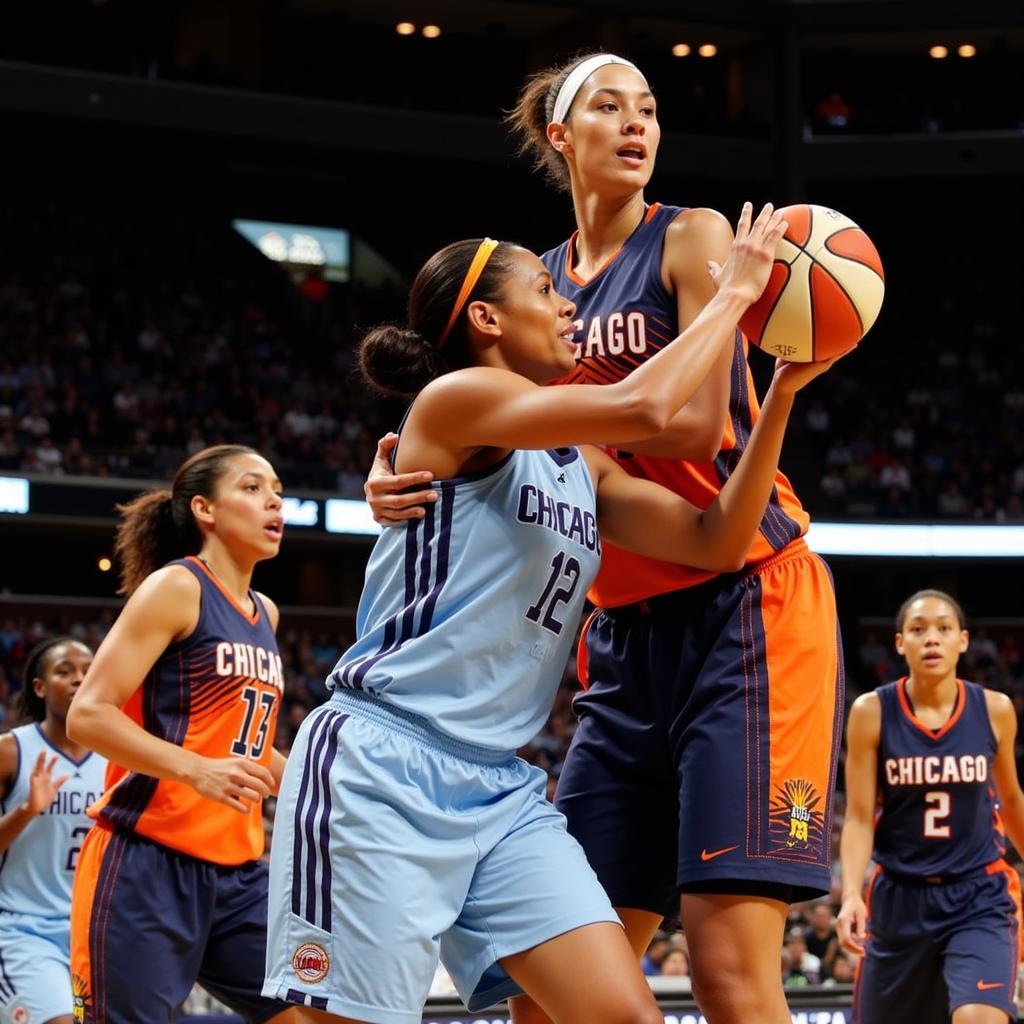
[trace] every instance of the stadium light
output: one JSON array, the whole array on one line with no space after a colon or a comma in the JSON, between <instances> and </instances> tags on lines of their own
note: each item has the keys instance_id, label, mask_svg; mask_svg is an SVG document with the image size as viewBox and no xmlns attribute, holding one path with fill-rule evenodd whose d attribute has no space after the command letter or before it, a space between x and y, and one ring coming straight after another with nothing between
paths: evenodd
<instances>
[{"instance_id":1,"label":"stadium light","mask_svg":"<svg viewBox=\"0 0 1024 1024\"><path fill-rule=\"evenodd\" d=\"M412 23L403 21L396 25L395 30L399 35L406 36L414 34L416 30L416 26Z\"/></svg>"},{"instance_id":2,"label":"stadium light","mask_svg":"<svg viewBox=\"0 0 1024 1024\"><path fill-rule=\"evenodd\" d=\"M692 51L690 45L685 43L678 43L672 46L671 51L673 56L681 58L684 57L689 56Z\"/></svg>"},{"instance_id":3,"label":"stadium light","mask_svg":"<svg viewBox=\"0 0 1024 1024\"><path fill-rule=\"evenodd\" d=\"M943 59L947 57L949 52L947 47L942 45L933 45L929 50L929 55L934 59Z\"/></svg>"},{"instance_id":4,"label":"stadium light","mask_svg":"<svg viewBox=\"0 0 1024 1024\"><path fill-rule=\"evenodd\" d=\"M877 557L929 557L984 558L1024 557L1024 526L943 524L852 523L813 522L808 530L807 543L817 554Z\"/></svg>"},{"instance_id":5,"label":"stadium light","mask_svg":"<svg viewBox=\"0 0 1024 1024\"><path fill-rule=\"evenodd\" d=\"M718 50L716 45L708 43L709 44L702 44L698 49L698 54L704 58L710 58L716 56Z\"/></svg>"},{"instance_id":6,"label":"stadium light","mask_svg":"<svg viewBox=\"0 0 1024 1024\"><path fill-rule=\"evenodd\" d=\"M425 38L432 39L438 38L441 34L441 29L438 25L430 24L423 27L422 34Z\"/></svg>"},{"instance_id":7,"label":"stadium light","mask_svg":"<svg viewBox=\"0 0 1024 1024\"><path fill-rule=\"evenodd\" d=\"M958 47L957 53L961 58L971 58L975 56L977 52L977 48L972 44L963 44Z\"/></svg>"}]
</instances>

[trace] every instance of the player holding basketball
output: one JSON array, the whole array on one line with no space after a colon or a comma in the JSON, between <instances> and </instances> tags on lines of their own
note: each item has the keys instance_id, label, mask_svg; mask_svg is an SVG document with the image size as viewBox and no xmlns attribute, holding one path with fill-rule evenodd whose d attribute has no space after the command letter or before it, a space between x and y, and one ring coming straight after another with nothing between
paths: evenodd
<instances>
[{"instance_id":1,"label":"player holding basketball","mask_svg":"<svg viewBox=\"0 0 1024 1024\"><path fill-rule=\"evenodd\" d=\"M833 789L843 702L843 676L833 589L829 571L801 540L810 519L780 472L741 573L721 574L608 544L591 598L601 609L585 633L590 690L574 703L581 720L559 781L557 801L622 918L638 959L665 915L681 910L691 949L694 994L711 1024L789 1024L778 963L788 904L828 892ZM713 211L646 204L643 191L652 173L660 134L653 95L641 71L621 58L601 53L540 74L526 85L511 120L550 177L571 191L579 231L543 258L556 287L576 303L577 364L564 383L609 385L648 360L698 316L713 291L704 265L722 260L731 239L727 222ZM607 430L602 440L619 447L615 458L632 476L660 483L698 507L707 508L727 483L760 415L741 335L720 351L704 386L659 434L643 440L616 438ZM396 479L378 459L367 493L379 522L414 516L431 491L393 492L425 479L415 473ZM544 1019L522 1001L513 1011L520 1022Z\"/></svg>"},{"instance_id":2,"label":"player holding basketball","mask_svg":"<svg viewBox=\"0 0 1024 1024\"><path fill-rule=\"evenodd\" d=\"M303 1019L405 1024L419 1021L439 952L471 1012L525 988L556 1022L660 1022L658 1009L603 890L545 795L546 776L513 753L543 725L561 676L587 585L596 573L602 544L597 532L645 553L722 570L738 566L764 512L794 392L824 368L780 364L752 441L729 481L704 512L662 487L634 478L598 449L558 447L601 438L610 425L629 438L655 433L688 399L731 338L738 314L762 291L784 223L768 206L753 224L747 204L717 294L686 332L626 379L612 386L556 390L540 386L573 367L574 306L552 289L550 273L532 252L489 240L454 243L431 258L418 275L409 300L409 328L383 327L370 333L359 352L363 373L383 391L416 396L404 425L398 466L427 465L440 481L441 501L421 520L382 535L371 557L357 621L359 638L331 674L332 698L303 722L282 784L271 867L271 915L266 994L305 1004Z\"/></svg>"},{"instance_id":3,"label":"player holding basketball","mask_svg":"<svg viewBox=\"0 0 1024 1024\"><path fill-rule=\"evenodd\" d=\"M22 719L29 722L0 737L0 792L2 796L0 828L0 1023L5 1024L72 1024L69 922L72 882L82 840L92 824L84 809L102 794L105 760L69 739L64 726L70 704L94 656L87 646L67 635L40 642L27 657L18 701Z\"/></svg>"},{"instance_id":4,"label":"player holding basketball","mask_svg":"<svg viewBox=\"0 0 1024 1024\"><path fill-rule=\"evenodd\" d=\"M255 563L276 556L283 531L280 484L271 465L249 447L222 444L196 453L179 468L171 489L146 493L122 508L115 548L128 601L100 648L68 716L72 738L110 758L106 792L89 813L97 819L82 848L72 902L72 970L77 1019L90 1024L152 1024L172 1020L197 980L249 1022L289 1019L285 1006L260 995L260 969L266 949L267 871L259 859L265 846L260 802L274 790L284 759L271 747L283 683L275 636L278 614L273 602L249 588Z\"/></svg>"},{"instance_id":5,"label":"player holding basketball","mask_svg":"<svg viewBox=\"0 0 1024 1024\"><path fill-rule=\"evenodd\" d=\"M842 946L864 956L855 981L854 1020L860 1024L936 1024L998 1024L1018 1018L1014 998L1019 958L1020 886L1018 875L1004 861L1007 833L1017 849L1024 849L1024 801L1015 766L1016 711L1008 696L956 678L957 660L969 645L964 616L957 602L942 591L924 590L912 595L897 613L895 645L907 664L909 675L856 699L847 726L846 815L840 843L844 899L836 926ZM861 894L865 873L872 856L878 865L869 883L866 901Z\"/></svg>"}]
</instances>

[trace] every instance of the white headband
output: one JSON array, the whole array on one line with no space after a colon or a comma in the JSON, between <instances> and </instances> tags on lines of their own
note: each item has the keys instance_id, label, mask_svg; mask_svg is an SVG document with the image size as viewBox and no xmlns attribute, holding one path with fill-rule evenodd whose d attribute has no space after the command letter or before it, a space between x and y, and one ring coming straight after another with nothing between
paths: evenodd
<instances>
[{"instance_id":1,"label":"white headband","mask_svg":"<svg viewBox=\"0 0 1024 1024\"><path fill-rule=\"evenodd\" d=\"M552 122L563 123L577 93L588 77L600 67L613 64L621 65L631 68L643 77L642 73L632 62L612 54L598 54L581 62L568 75L560 88L555 101L552 117Z\"/></svg>"}]
</instances>

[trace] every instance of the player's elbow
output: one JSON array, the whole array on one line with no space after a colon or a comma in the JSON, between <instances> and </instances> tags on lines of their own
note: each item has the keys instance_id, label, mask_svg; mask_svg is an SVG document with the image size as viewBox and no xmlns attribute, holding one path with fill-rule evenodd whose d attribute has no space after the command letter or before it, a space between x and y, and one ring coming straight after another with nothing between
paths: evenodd
<instances>
[{"instance_id":1,"label":"player's elbow","mask_svg":"<svg viewBox=\"0 0 1024 1024\"><path fill-rule=\"evenodd\" d=\"M94 710L87 699L83 699L79 694L71 703L67 714L65 726L68 738L74 742L88 747L92 746L95 733L94 724L95 717Z\"/></svg>"},{"instance_id":2,"label":"player's elbow","mask_svg":"<svg viewBox=\"0 0 1024 1024\"><path fill-rule=\"evenodd\" d=\"M721 431L710 427L701 431L693 438L691 448L693 454L689 456L689 461L696 461L711 462L716 458L720 450L721 442Z\"/></svg>"},{"instance_id":3,"label":"player's elbow","mask_svg":"<svg viewBox=\"0 0 1024 1024\"><path fill-rule=\"evenodd\" d=\"M655 398L639 391L633 391L623 397L618 406L620 421L619 435L625 440L639 440L654 437L662 433L667 427L671 419L671 411Z\"/></svg>"}]
</instances>

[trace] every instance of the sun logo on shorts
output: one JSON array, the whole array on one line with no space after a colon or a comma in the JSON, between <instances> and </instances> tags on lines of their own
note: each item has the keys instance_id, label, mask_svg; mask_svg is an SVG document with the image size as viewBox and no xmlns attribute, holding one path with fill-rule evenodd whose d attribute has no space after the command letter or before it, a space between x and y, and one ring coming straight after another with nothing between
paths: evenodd
<instances>
[{"instance_id":1,"label":"sun logo on shorts","mask_svg":"<svg viewBox=\"0 0 1024 1024\"><path fill-rule=\"evenodd\" d=\"M299 946L295 951L292 958L292 966L295 973L300 980L308 984L314 984L323 980L329 972L330 966L330 958L326 950L319 944L312 942L307 942Z\"/></svg>"},{"instance_id":2,"label":"sun logo on shorts","mask_svg":"<svg viewBox=\"0 0 1024 1024\"><path fill-rule=\"evenodd\" d=\"M780 853L784 850L820 852L823 834L823 816L820 807L822 801L813 784L805 779L787 780L775 790L769 812L771 840Z\"/></svg>"},{"instance_id":3,"label":"sun logo on shorts","mask_svg":"<svg viewBox=\"0 0 1024 1024\"><path fill-rule=\"evenodd\" d=\"M72 1017L74 1024L84 1024L86 1017L86 1012L89 1006L90 1000L86 981L80 976L76 974L72 976Z\"/></svg>"}]
</instances>

